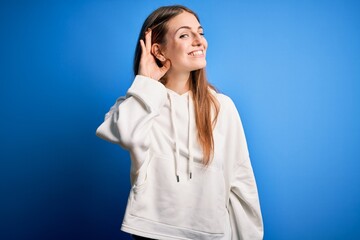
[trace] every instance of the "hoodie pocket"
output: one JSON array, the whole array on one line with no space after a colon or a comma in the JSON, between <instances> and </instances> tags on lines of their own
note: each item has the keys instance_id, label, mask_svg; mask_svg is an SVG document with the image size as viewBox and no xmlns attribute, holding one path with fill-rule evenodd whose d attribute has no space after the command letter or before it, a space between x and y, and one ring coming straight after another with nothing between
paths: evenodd
<instances>
[{"instance_id":1,"label":"hoodie pocket","mask_svg":"<svg viewBox=\"0 0 360 240\"><path fill-rule=\"evenodd\" d=\"M140 191L146 186L147 181L148 171L149 165L152 159L151 159L148 154L145 160L142 164L140 168L137 170L138 174L132 189L133 192L136 193Z\"/></svg>"},{"instance_id":2,"label":"hoodie pocket","mask_svg":"<svg viewBox=\"0 0 360 240\"><path fill-rule=\"evenodd\" d=\"M134 187L132 193L130 214L145 219L179 228L203 232L209 234L223 234L225 230L226 217L225 194L225 190L222 172L215 168L204 169L198 164L194 164L194 171L192 180L185 177L180 178L180 182L176 181L174 169L174 158L157 155L153 155L150 159L146 169L141 169L146 175L145 180L141 184ZM180 158L180 161L187 161L187 158Z\"/></svg>"}]
</instances>

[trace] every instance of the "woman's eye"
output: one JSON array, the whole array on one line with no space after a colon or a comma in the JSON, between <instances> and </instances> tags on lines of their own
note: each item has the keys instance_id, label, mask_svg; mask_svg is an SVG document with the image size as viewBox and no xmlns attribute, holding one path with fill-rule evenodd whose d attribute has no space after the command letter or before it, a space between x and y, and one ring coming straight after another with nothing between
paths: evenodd
<instances>
[{"instance_id":1,"label":"woman's eye","mask_svg":"<svg viewBox=\"0 0 360 240\"><path fill-rule=\"evenodd\" d=\"M202 36L206 35L202 32L203 33L198 33Z\"/></svg>"},{"instance_id":2,"label":"woman's eye","mask_svg":"<svg viewBox=\"0 0 360 240\"><path fill-rule=\"evenodd\" d=\"M179 36L181 37L179 38L185 38L189 36L188 34L183 34Z\"/></svg>"}]
</instances>

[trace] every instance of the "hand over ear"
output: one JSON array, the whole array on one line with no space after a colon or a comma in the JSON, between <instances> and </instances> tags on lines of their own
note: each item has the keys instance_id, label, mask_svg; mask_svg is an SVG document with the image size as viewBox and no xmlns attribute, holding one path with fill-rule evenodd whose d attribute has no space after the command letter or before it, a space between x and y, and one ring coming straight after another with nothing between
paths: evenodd
<instances>
[{"instance_id":1,"label":"hand over ear","mask_svg":"<svg viewBox=\"0 0 360 240\"><path fill-rule=\"evenodd\" d=\"M142 52L139 64L139 69L138 74L149 77L153 79L158 80L162 78L170 68L171 64L170 60L165 58L161 51L159 44L151 44L151 29L145 33L145 41L141 39L140 42ZM162 62L163 67L159 67L155 60L158 59Z\"/></svg>"}]
</instances>

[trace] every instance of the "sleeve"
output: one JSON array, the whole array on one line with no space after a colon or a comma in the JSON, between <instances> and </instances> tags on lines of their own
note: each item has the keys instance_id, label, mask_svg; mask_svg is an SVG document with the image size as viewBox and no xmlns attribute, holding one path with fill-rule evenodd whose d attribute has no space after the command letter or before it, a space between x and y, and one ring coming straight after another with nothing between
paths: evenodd
<instances>
[{"instance_id":1,"label":"sleeve","mask_svg":"<svg viewBox=\"0 0 360 240\"><path fill-rule=\"evenodd\" d=\"M227 134L228 146L227 159L229 159L227 168L228 174L227 173L228 179L227 178L229 192L228 201L228 209L230 217L230 220L232 240L256 240L263 239L263 224L256 182L250 160L246 139L241 120L237 110L233 102L229 99L228 109L229 123L227 127Z\"/></svg>"},{"instance_id":2,"label":"sleeve","mask_svg":"<svg viewBox=\"0 0 360 240\"><path fill-rule=\"evenodd\" d=\"M166 102L167 94L165 86L156 80L143 76L137 75L127 93L126 97L120 97L115 104L105 116L104 122L96 129L96 136L113 143L119 144L124 148L129 150L133 148L140 148L144 150L149 147L150 141L149 132L151 128L153 120L159 113L160 110Z\"/></svg>"}]
</instances>

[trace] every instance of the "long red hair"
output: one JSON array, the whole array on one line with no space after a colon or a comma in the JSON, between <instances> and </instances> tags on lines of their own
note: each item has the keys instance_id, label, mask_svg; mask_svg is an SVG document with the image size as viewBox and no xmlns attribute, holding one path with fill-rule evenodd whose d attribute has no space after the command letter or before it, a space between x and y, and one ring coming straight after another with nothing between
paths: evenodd
<instances>
[{"instance_id":1,"label":"long red hair","mask_svg":"<svg viewBox=\"0 0 360 240\"><path fill-rule=\"evenodd\" d=\"M198 140L203 152L203 164L207 167L210 163L214 153L214 142L213 131L219 112L219 104L215 96L211 93L211 89L216 90L207 80L205 68L197 70L191 72L189 86L193 96L196 124L198 132ZM167 30L167 22L174 17L185 11L194 15L200 23L199 18L196 13L184 6L180 5L174 5L172 6L166 6L158 8L149 15L143 24L139 36L135 52L133 71L136 76L138 72L141 55L141 47L139 42L142 38L145 42L145 32L148 28L152 28L152 43L164 44L166 41L165 37ZM159 80L164 84L166 83L166 76ZM161 67L162 65L160 61L156 59L158 66Z\"/></svg>"}]
</instances>

